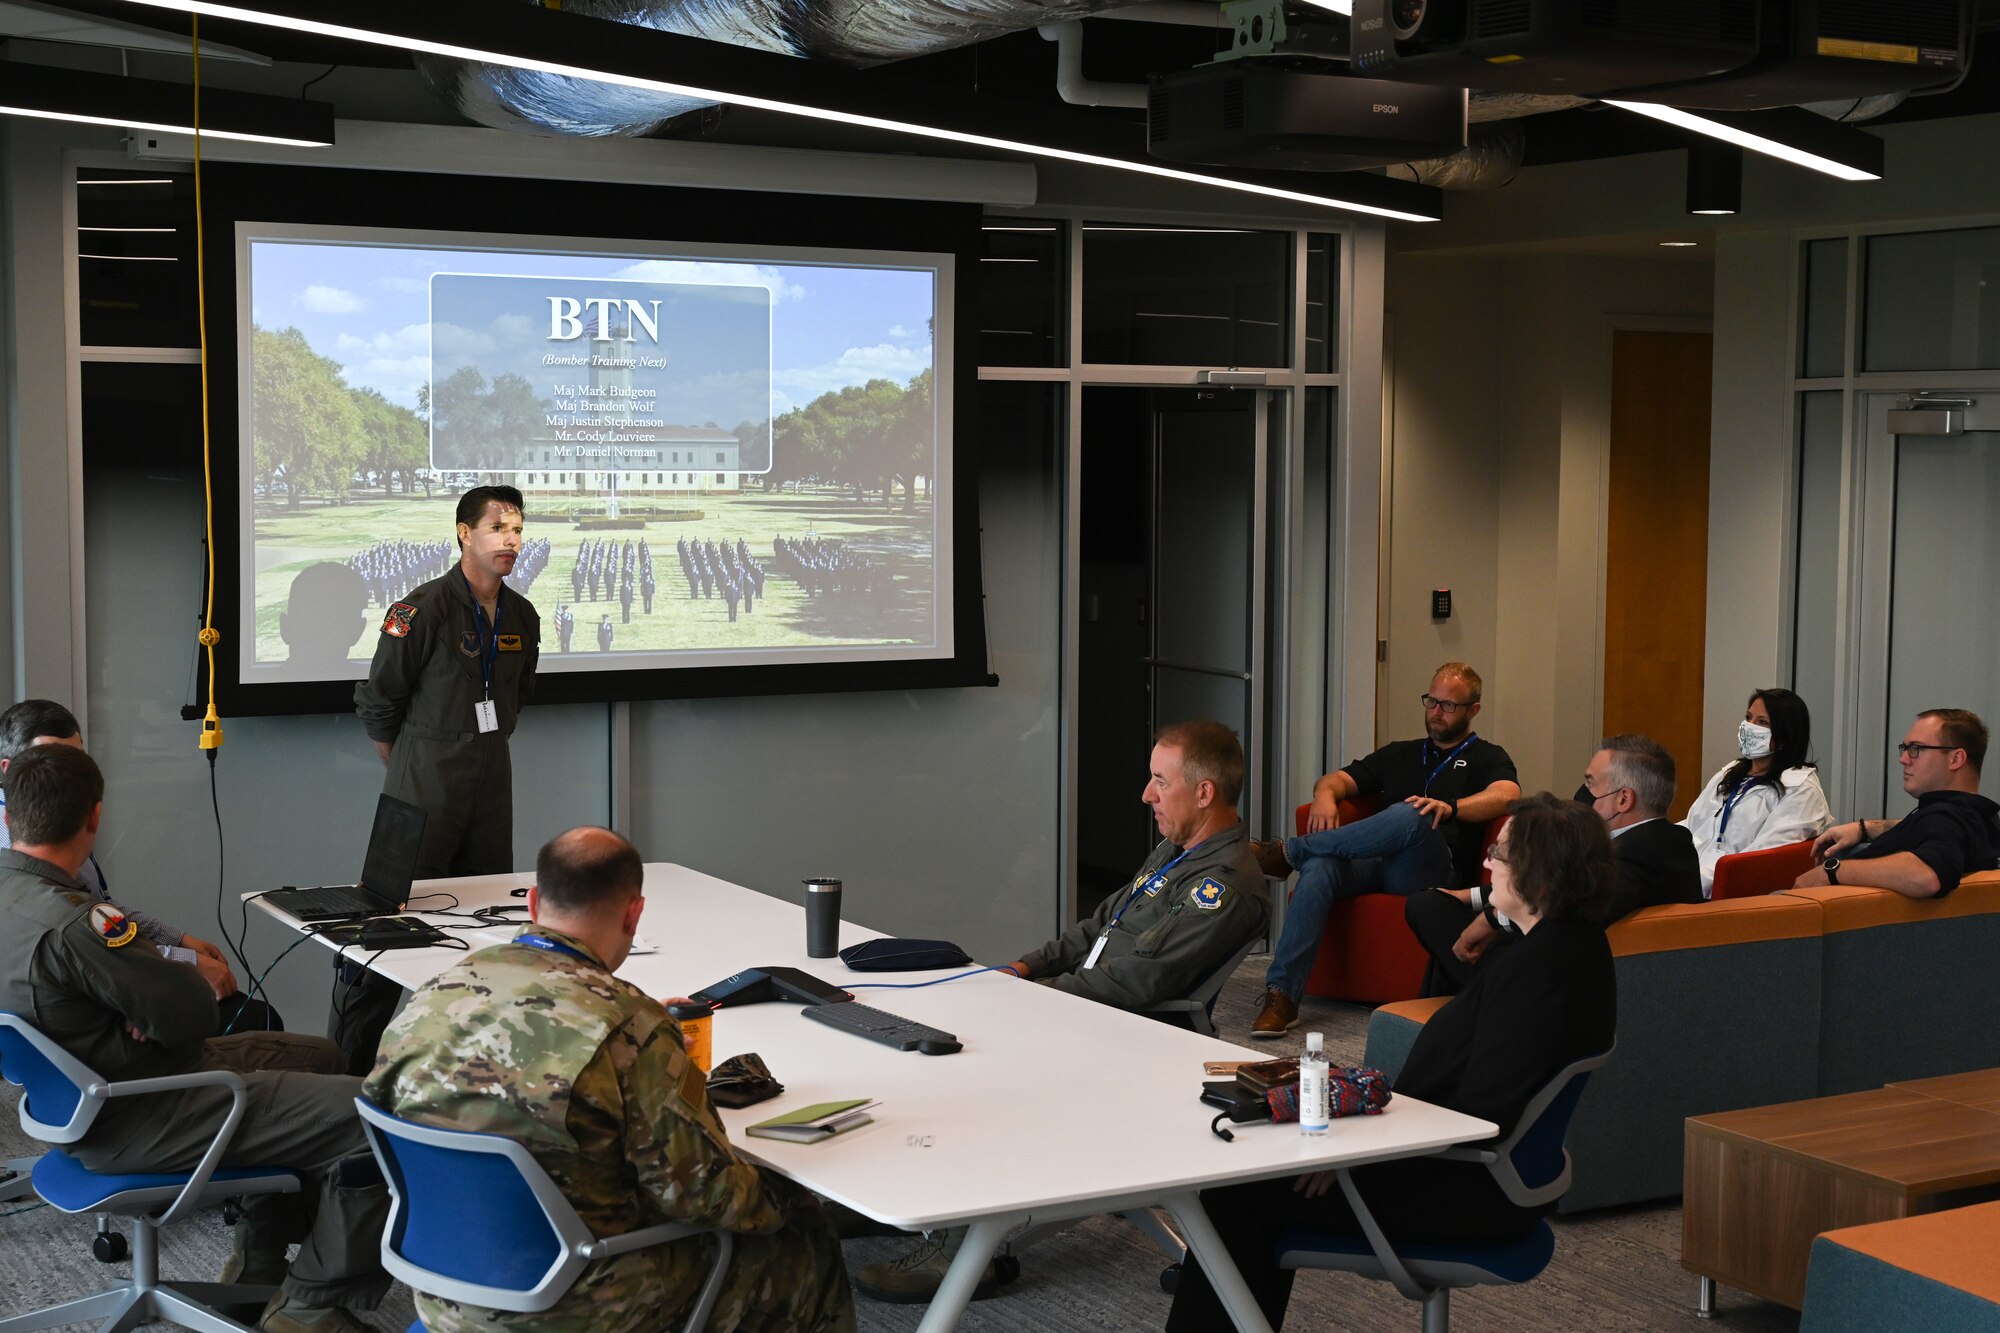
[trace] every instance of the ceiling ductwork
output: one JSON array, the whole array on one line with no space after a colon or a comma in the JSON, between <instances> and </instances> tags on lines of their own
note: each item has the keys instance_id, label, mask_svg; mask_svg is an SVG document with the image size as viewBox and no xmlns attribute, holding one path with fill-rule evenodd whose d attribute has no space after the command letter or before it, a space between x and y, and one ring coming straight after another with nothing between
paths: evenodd
<instances>
[{"instance_id":1,"label":"ceiling ductwork","mask_svg":"<svg viewBox=\"0 0 2000 1333\"><path fill-rule=\"evenodd\" d=\"M798 57L864 67L937 52L1048 24L1060 23L1123 7L1119 0L666 0L563 0L564 12ZM711 103L546 74L439 57L418 56L417 66L442 98L465 117L493 128L558 135L643 136ZM541 0L506 0L537 5Z\"/></svg>"}]
</instances>

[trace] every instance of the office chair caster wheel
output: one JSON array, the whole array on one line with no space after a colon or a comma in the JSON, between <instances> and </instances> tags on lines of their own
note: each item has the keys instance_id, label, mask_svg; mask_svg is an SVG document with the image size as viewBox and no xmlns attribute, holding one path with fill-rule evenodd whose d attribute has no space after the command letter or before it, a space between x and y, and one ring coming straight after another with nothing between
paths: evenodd
<instances>
[{"instance_id":1,"label":"office chair caster wheel","mask_svg":"<svg viewBox=\"0 0 2000 1333\"><path fill-rule=\"evenodd\" d=\"M233 1198L225 1201L222 1207L222 1219L226 1225L233 1227L242 1219L242 1208L240 1202Z\"/></svg>"},{"instance_id":2,"label":"office chair caster wheel","mask_svg":"<svg viewBox=\"0 0 2000 1333\"><path fill-rule=\"evenodd\" d=\"M1173 1264L1164 1268L1159 1275L1159 1285L1166 1294L1173 1295L1176 1291L1181 1271L1181 1264Z\"/></svg>"},{"instance_id":3,"label":"office chair caster wheel","mask_svg":"<svg viewBox=\"0 0 2000 1333\"><path fill-rule=\"evenodd\" d=\"M1008 1253L996 1255L994 1262L997 1285L1004 1285L1017 1280L1021 1272L1021 1265L1018 1258Z\"/></svg>"},{"instance_id":4,"label":"office chair caster wheel","mask_svg":"<svg viewBox=\"0 0 2000 1333\"><path fill-rule=\"evenodd\" d=\"M95 1236L92 1243L92 1252L95 1258L102 1263L113 1264L125 1261L129 1255L127 1237L122 1233L114 1231L102 1231Z\"/></svg>"}]
</instances>

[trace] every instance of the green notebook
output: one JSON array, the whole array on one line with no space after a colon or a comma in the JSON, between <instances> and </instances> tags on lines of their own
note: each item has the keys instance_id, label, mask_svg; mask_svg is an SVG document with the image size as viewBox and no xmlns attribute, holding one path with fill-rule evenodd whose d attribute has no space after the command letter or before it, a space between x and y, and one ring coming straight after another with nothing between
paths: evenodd
<instances>
[{"instance_id":1,"label":"green notebook","mask_svg":"<svg viewBox=\"0 0 2000 1333\"><path fill-rule=\"evenodd\" d=\"M875 1104L874 1099L863 1098L819 1103L749 1126L746 1132L751 1136L806 1143L819 1141L873 1121L866 1108Z\"/></svg>"}]
</instances>

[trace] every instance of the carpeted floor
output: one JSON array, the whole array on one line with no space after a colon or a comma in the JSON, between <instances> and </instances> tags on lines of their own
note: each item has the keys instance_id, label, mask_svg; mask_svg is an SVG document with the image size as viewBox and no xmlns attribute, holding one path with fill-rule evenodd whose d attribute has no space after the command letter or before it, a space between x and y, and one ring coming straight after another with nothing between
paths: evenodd
<instances>
[{"instance_id":1,"label":"carpeted floor","mask_svg":"<svg viewBox=\"0 0 2000 1333\"><path fill-rule=\"evenodd\" d=\"M1521 1287L1459 1292L1452 1301L1456 1328L1500 1332L1694 1329L1694 1279L1679 1267L1680 1211L1672 1202L1557 1219L1558 1256L1541 1278ZM994 1299L974 1304L959 1325L969 1333L1021 1330L1092 1333L1159 1328L1170 1302L1157 1283L1165 1259L1136 1229L1114 1217L1093 1218L1039 1243L1022 1255L1022 1276ZM30 1204L0 1202L0 1317L95 1290L124 1273L124 1266L101 1266L89 1254L94 1221ZM1299 1279L1287 1329L1366 1332L1417 1328L1418 1311L1387 1286L1340 1274L1305 1274ZM166 1233L162 1268L168 1276L211 1279L228 1252L228 1234L212 1211ZM1308 1028L1324 1031L1332 1057L1353 1064L1361 1054L1368 1010L1358 1006L1308 999L1299 1030L1270 1046L1272 1055L1296 1053ZM1225 988L1215 1016L1223 1039L1244 1042L1260 990L1265 959L1251 958ZM1797 1314L1727 1289L1720 1298L1727 1333L1793 1333ZM915 1330L923 1307L885 1305L858 1298L859 1327L869 1333ZM0 1092L0 1160L36 1151L15 1125L12 1088ZM398 1286L371 1321L380 1330L403 1330L413 1317L408 1291ZM898 1256L909 1243L893 1239L848 1242L850 1268Z\"/></svg>"}]
</instances>

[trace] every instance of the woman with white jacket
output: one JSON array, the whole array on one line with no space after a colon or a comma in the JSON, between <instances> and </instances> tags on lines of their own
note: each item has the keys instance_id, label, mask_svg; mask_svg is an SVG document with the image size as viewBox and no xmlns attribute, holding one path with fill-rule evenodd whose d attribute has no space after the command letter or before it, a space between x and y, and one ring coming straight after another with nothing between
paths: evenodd
<instances>
[{"instance_id":1,"label":"woman with white jacket","mask_svg":"<svg viewBox=\"0 0 2000 1333\"><path fill-rule=\"evenodd\" d=\"M1692 836L1698 853L1703 896L1711 894L1716 862L1725 855L1780 846L1817 836L1833 821L1814 765L1806 757L1810 749L1810 716L1806 703L1790 690L1772 686L1752 695L1737 733L1741 757L1724 768L1705 785L1682 822Z\"/></svg>"}]
</instances>

